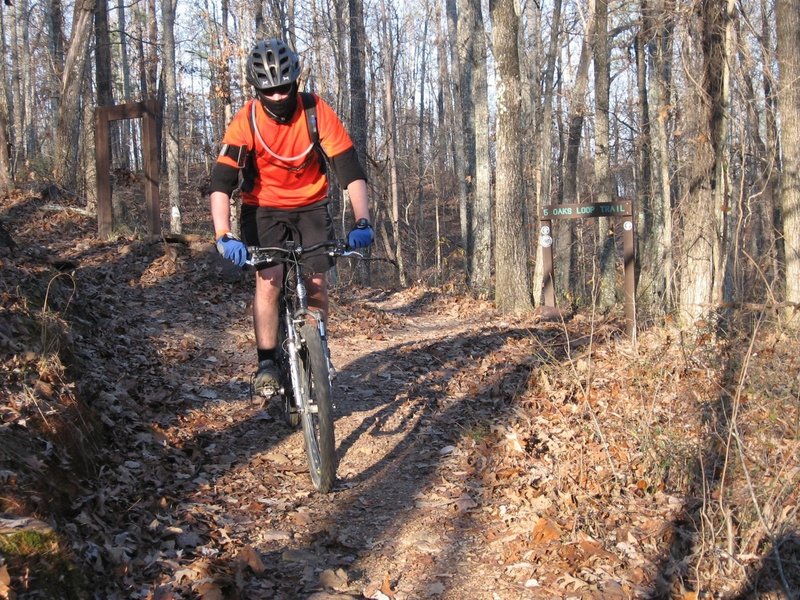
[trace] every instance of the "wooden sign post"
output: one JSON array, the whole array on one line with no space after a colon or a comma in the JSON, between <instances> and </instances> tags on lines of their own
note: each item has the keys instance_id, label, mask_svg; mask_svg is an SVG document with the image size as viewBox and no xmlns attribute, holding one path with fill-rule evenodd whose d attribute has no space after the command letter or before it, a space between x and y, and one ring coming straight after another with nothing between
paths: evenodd
<instances>
[{"instance_id":1,"label":"wooden sign post","mask_svg":"<svg viewBox=\"0 0 800 600\"><path fill-rule=\"evenodd\" d=\"M97 107L95 140L96 154L98 233L101 238L109 238L113 229L113 216L111 195L110 170L109 121L143 118L142 137L142 149L145 179L145 197L147 217L147 230L151 239L161 237L159 191L159 172L156 127L156 117L158 106L156 99L132 103L122 105Z\"/></svg>"},{"instance_id":2,"label":"wooden sign post","mask_svg":"<svg viewBox=\"0 0 800 600\"><path fill-rule=\"evenodd\" d=\"M635 266L634 227L632 203L629 199L612 202L550 205L542 208L540 216L540 244L543 249L543 264L544 276L543 289L545 306L554 308L556 304L555 298L552 219L568 219L610 217L623 218L623 255L624 277L625 313L628 335L635 340L636 329L635 308Z\"/></svg>"}]
</instances>

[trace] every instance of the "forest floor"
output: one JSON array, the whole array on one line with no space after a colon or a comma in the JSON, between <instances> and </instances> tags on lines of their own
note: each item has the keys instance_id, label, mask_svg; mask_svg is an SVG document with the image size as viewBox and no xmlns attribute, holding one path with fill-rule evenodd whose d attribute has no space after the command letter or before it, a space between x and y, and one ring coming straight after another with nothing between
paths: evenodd
<instances>
[{"instance_id":1,"label":"forest floor","mask_svg":"<svg viewBox=\"0 0 800 600\"><path fill-rule=\"evenodd\" d=\"M620 317L577 314L565 323L499 315L490 303L421 285L405 290L362 288L352 283L346 266L332 291L331 348L336 374L334 385L339 480L330 494L316 494L308 475L301 434L284 425L275 407L250 398L249 385L256 359L250 317L251 276L227 267L210 243L148 243L132 235L97 241L95 224L72 199L18 193L0 209L0 221L13 239L0 241L0 598L201 599L454 599L797 598L800 587L800 362L797 339L774 316L739 315L722 336L720 323L701 325L689 335L669 325L642 330L635 344L624 335ZM198 206L194 218L205 227L205 206Z\"/></svg>"}]
</instances>

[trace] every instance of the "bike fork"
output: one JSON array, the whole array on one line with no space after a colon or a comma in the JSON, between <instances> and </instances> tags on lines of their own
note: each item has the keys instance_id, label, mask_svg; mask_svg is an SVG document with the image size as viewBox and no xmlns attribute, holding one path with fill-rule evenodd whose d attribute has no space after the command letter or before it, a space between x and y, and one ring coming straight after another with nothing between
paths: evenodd
<instances>
[{"instance_id":1,"label":"bike fork","mask_svg":"<svg viewBox=\"0 0 800 600\"><path fill-rule=\"evenodd\" d=\"M295 407L300 414L313 413L317 411L316 406L307 404L303 399L302 386L308 386L310 382L301 380L298 364L300 359L299 356L299 342L296 329L291 321L291 317L287 316L288 321L287 326L289 333L287 341L287 352L289 356L290 375L292 386L293 398L292 400Z\"/></svg>"}]
</instances>

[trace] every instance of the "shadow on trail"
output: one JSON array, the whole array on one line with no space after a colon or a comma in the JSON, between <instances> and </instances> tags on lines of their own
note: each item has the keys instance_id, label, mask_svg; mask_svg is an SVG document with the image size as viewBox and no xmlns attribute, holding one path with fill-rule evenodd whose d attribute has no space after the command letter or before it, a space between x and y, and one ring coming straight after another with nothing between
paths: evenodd
<instances>
[{"instance_id":1,"label":"shadow on trail","mask_svg":"<svg viewBox=\"0 0 800 600\"><path fill-rule=\"evenodd\" d=\"M789 595L787 600L797 600L800 596L800 532L791 532L777 538L774 546L767 548L755 569L751 570L745 590L731 600L750 600L763 597L767 594L773 594L777 597L785 596L788 589Z\"/></svg>"},{"instance_id":2,"label":"shadow on trail","mask_svg":"<svg viewBox=\"0 0 800 600\"><path fill-rule=\"evenodd\" d=\"M357 577L362 559L376 553L392 557L393 532L402 529L418 510L414 498L440 481L441 448L455 444L473 425L503 422L538 362L534 356L518 363L495 364L491 356L509 342L538 334L528 330L487 328L478 334L400 344L365 356L341 369L334 383L338 420L364 413L349 432L337 429L337 452L345 465L358 442L370 437L377 445L374 460L359 472L342 473L333 495L314 495L303 456L300 464L276 466L266 454L294 432L259 409L243 406L253 351L251 341L231 342L232 323L250 322L243 309L252 292L251 280L223 283L214 267L216 258L189 252L168 257L165 247L121 240L75 250L66 237L52 248L78 264L75 277L82 295L74 314L83 352L79 358L86 372L75 375L82 397L103 419L104 448L93 475L81 481L84 491L71 499L70 512L56 517L60 528L70 529L79 540L85 572L100 599L145 589L154 590L193 563L207 563L227 598L297 598L318 588L321 569L343 567ZM469 564L459 551L460 528L469 526L469 512L456 517L437 564L452 566L453 573L468 576ZM270 568L265 575L254 576L225 552L230 538L254 547ZM286 527L285 514L302 519L290 535L264 540L251 537L269 527ZM391 311L404 316L427 309L437 298L431 294ZM204 422L204 410L230 411L224 427ZM271 492L287 480L297 490L288 498L275 498ZM81 265L101 253L108 257L100 264ZM330 515L318 522L313 519L330 508Z\"/></svg>"},{"instance_id":3,"label":"shadow on trail","mask_svg":"<svg viewBox=\"0 0 800 600\"><path fill-rule=\"evenodd\" d=\"M719 590L698 589L693 573L697 563L708 551L708 528L717 528L716 544L733 548L735 554L743 550L737 546L741 542L736 515L726 507L727 515L719 516L720 507L732 492L733 471L738 468L735 448L728 447L736 444L734 400L748 349L747 341L757 332L757 317L752 317L744 323L724 323L728 330L716 332L727 342L722 352L725 360L719 384L719 395L704 405L702 428L708 441L699 461L695 463L686 500L679 514L670 525L668 537L672 542L662 556L655 581L646 597L650 600L668 599L683 595L685 589L701 594L711 592L718 595ZM762 555L757 568L749 571L747 589L734 598L741 600L760 598L769 591L784 599L789 592L788 600L800 598L800 546L797 529L785 533L778 538L774 547L768 546ZM737 569L745 568L734 555L729 560L738 564ZM710 552L720 552L718 548L712 548Z\"/></svg>"}]
</instances>

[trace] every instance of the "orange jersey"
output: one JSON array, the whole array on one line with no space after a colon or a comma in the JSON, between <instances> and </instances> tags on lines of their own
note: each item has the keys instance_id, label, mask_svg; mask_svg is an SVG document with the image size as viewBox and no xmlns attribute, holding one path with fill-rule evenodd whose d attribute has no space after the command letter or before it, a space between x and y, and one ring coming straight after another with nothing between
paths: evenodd
<instances>
[{"instance_id":1,"label":"orange jersey","mask_svg":"<svg viewBox=\"0 0 800 600\"><path fill-rule=\"evenodd\" d=\"M281 124L269 117L257 100L249 100L235 115L224 134L223 143L232 146L246 146L248 150L255 149L258 176L251 192L242 192L242 202L249 205L266 206L283 209L299 208L316 202L326 197L328 190L328 181L319 157L313 148L302 104L298 94L298 109L289 123ZM320 146L328 157L333 157L351 148L353 144L341 121L331 107L315 94ZM261 139L252 131L249 121L253 104L255 104L256 126ZM229 156L220 155L217 162L236 168L236 161Z\"/></svg>"}]
</instances>

